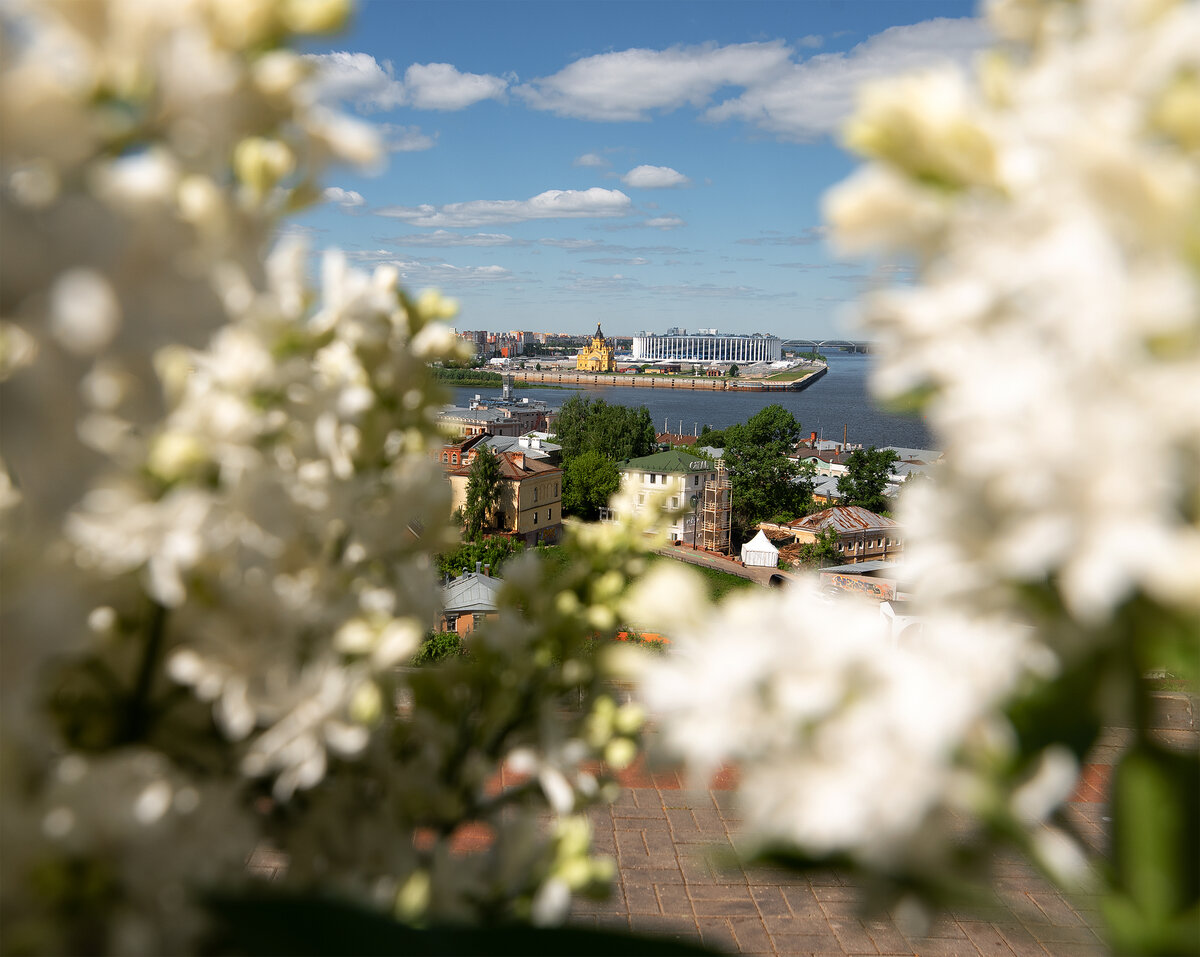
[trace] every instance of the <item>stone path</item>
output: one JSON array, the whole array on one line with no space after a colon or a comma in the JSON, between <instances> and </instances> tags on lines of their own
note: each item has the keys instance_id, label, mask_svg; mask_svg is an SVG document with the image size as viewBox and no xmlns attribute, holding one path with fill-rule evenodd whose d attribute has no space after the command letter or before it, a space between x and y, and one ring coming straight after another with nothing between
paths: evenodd
<instances>
[{"instance_id":1,"label":"stone path","mask_svg":"<svg viewBox=\"0 0 1200 957\"><path fill-rule=\"evenodd\" d=\"M615 805L592 812L597 848L614 856L619 864L619 883L605 902L576 901L571 923L699 942L714 949L748 955L837 955L920 955L926 957L1082 957L1106 952L1097 932L1096 901L1070 901L1039 878L1029 866L1013 861L999 865L995 901L986 910L941 918L922 935L908 933L892 918L866 919L859 914L860 894L850 881L836 873L800 876L764 868L716 867L713 852L731 849L730 835L738 825L732 791L721 788L686 790L669 776L657 775L655 780L627 788ZM1077 801L1076 813L1101 830L1100 805Z\"/></svg>"},{"instance_id":2,"label":"stone path","mask_svg":"<svg viewBox=\"0 0 1200 957\"><path fill-rule=\"evenodd\" d=\"M769 868L718 867L713 857L732 848L731 837L738 827L733 771L718 775L708 788L688 789L674 772L651 774L636 768L622 775L625 788L616 804L591 810L597 850L615 857L620 875L610 898L603 902L576 900L570 920L572 924L693 942L724 952L775 957L900 957L1098 957L1107 953L1101 938L1097 898L1069 899L1040 878L1028 864L1013 859L997 865L993 900L986 908L943 916L923 933L913 933L891 917L866 918L859 913L860 892L845 876L832 872L799 876ZM1095 745L1067 809L1074 822L1093 847L1102 851L1106 832L1105 803L1112 767L1130 733L1109 729ZM1194 750L1198 734L1190 702L1179 726L1159 733L1166 742ZM262 849L248 863L250 870L269 879L287 865L281 856ZM456 850L467 854L491 842L486 829L466 825L456 837Z\"/></svg>"}]
</instances>

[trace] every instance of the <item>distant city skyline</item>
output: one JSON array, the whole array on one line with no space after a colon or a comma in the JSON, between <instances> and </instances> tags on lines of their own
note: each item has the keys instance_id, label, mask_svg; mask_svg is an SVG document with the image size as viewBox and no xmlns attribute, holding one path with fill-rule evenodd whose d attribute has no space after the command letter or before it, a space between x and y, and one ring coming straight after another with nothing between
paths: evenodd
<instances>
[{"instance_id":1,"label":"distant city skyline","mask_svg":"<svg viewBox=\"0 0 1200 957\"><path fill-rule=\"evenodd\" d=\"M716 328L727 334L761 333L791 338L861 337L848 320L853 301L871 283L906 280L907 268L899 262L868 263L840 256L826 244L820 209L821 194L851 173L857 163L834 142L860 81L948 61L966 65L987 39L971 3L898 0L710 3L682 2L377 2L365 3L347 32L311 49L319 95L376 126L388 147L387 167L373 176L338 169L328 176L324 202L288 228L310 236L315 247L339 246L359 264L394 263L413 290L432 286L460 300L459 330L589 333L600 322L608 335Z\"/></svg>"}]
</instances>

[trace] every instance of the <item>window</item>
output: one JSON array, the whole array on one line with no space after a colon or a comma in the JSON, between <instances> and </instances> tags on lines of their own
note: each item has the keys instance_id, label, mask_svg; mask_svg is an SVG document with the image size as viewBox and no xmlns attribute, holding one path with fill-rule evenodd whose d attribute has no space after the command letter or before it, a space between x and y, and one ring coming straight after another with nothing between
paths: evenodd
<instances>
[{"instance_id":1,"label":"window","mask_svg":"<svg viewBox=\"0 0 1200 957\"><path fill-rule=\"evenodd\" d=\"M442 463L449 463L449 453L443 452L442 457Z\"/></svg>"},{"instance_id":2,"label":"window","mask_svg":"<svg viewBox=\"0 0 1200 957\"><path fill-rule=\"evenodd\" d=\"M538 522L538 513L536 510L533 514L533 523L535 526Z\"/></svg>"},{"instance_id":3,"label":"window","mask_svg":"<svg viewBox=\"0 0 1200 957\"><path fill-rule=\"evenodd\" d=\"M559 483L555 482L554 486L554 490L553 494L555 498L559 497Z\"/></svg>"},{"instance_id":4,"label":"window","mask_svg":"<svg viewBox=\"0 0 1200 957\"><path fill-rule=\"evenodd\" d=\"M548 522L553 520L553 508L551 507L547 509L547 520Z\"/></svg>"},{"instance_id":5,"label":"window","mask_svg":"<svg viewBox=\"0 0 1200 957\"><path fill-rule=\"evenodd\" d=\"M533 489L533 502L536 503L538 502L539 492L539 488L535 486Z\"/></svg>"},{"instance_id":6,"label":"window","mask_svg":"<svg viewBox=\"0 0 1200 957\"><path fill-rule=\"evenodd\" d=\"M694 475L693 478L693 485L694 487L699 485L699 481L700 479L699 475Z\"/></svg>"}]
</instances>

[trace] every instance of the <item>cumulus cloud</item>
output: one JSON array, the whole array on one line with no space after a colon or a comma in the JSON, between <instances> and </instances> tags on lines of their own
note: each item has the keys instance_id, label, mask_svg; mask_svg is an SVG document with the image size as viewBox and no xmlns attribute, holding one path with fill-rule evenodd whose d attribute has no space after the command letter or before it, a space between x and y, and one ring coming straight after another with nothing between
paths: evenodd
<instances>
[{"instance_id":1,"label":"cumulus cloud","mask_svg":"<svg viewBox=\"0 0 1200 957\"><path fill-rule=\"evenodd\" d=\"M425 204L417 207L392 206L376 210L379 215L398 219L420 227L470 227L535 220L573 218L598 218L628 215L632 205L630 198L620 191L594 187L586 190L548 190L526 200L479 200L449 204L439 207Z\"/></svg>"},{"instance_id":2,"label":"cumulus cloud","mask_svg":"<svg viewBox=\"0 0 1200 957\"><path fill-rule=\"evenodd\" d=\"M307 55L306 59L315 66L313 78L309 82L317 97L324 101L350 104L364 111L389 110L405 104L406 98L403 84L395 78L393 66L390 61L379 62L369 54L344 51L337 51L332 53Z\"/></svg>"},{"instance_id":3,"label":"cumulus cloud","mask_svg":"<svg viewBox=\"0 0 1200 957\"><path fill-rule=\"evenodd\" d=\"M307 59L315 65L314 76L309 82L317 98L326 102L347 103L365 112L388 110L407 105L419 109L446 111L460 110L483 100L501 98L510 84L507 79L485 74L463 73L449 63L412 64L408 67L402 80L397 78L391 61L379 62L370 54L338 51L333 53L308 55Z\"/></svg>"},{"instance_id":4,"label":"cumulus cloud","mask_svg":"<svg viewBox=\"0 0 1200 957\"><path fill-rule=\"evenodd\" d=\"M856 89L862 82L948 62L965 65L989 40L982 20L938 18L915 24L889 28L846 52L809 54L824 41L817 35L802 37L791 47L782 40L721 46L713 44L673 47L662 50L637 48L578 59L554 74L511 88L529 107L563 116L602 121L635 121L688 106L701 111L709 121L742 120L788 140L805 140L835 131L851 112ZM718 92L731 88L735 94L714 104Z\"/></svg>"},{"instance_id":5,"label":"cumulus cloud","mask_svg":"<svg viewBox=\"0 0 1200 957\"><path fill-rule=\"evenodd\" d=\"M687 185L691 182L687 177L671 167L647 165L640 165L630 170L623 176L621 181L629 187L646 189L653 188L669 188Z\"/></svg>"},{"instance_id":6,"label":"cumulus cloud","mask_svg":"<svg viewBox=\"0 0 1200 957\"><path fill-rule=\"evenodd\" d=\"M790 51L782 41L775 41L729 45L676 46L665 50L635 49L597 55L575 61L556 73L516 87L515 92L532 108L575 118L611 121L646 120L652 112L668 112L687 104L702 108L722 86L749 87L765 81L790 65Z\"/></svg>"},{"instance_id":7,"label":"cumulus cloud","mask_svg":"<svg viewBox=\"0 0 1200 957\"><path fill-rule=\"evenodd\" d=\"M603 157L595 153L586 153L576 158L572 164L575 167L583 167L604 168L610 166L610 162Z\"/></svg>"},{"instance_id":8,"label":"cumulus cloud","mask_svg":"<svg viewBox=\"0 0 1200 957\"><path fill-rule=\"evenodd\" d=\"M429 135L422 132L421 127L384 123L377 127L383 140L385 148L390 152L416 152L431 149L436 145L437 134Z\"/></svg>"},{"instance_id":9,"label":"cumulus cloud","mask_svg":"<svg viewBox=\"0 0 1200 957\"><path fill-rule=\"evenodd\" d=\"M912 25L891 27L844 53L818 54L747 88L742 94L709 108L704 115L711 121L739 119L791 140L808 140L837 130L853 110L856 90L864 82L943 64L967 65L988 40L985 26L980 20L939 18Z\"/></svg>"},{"instance_id":10,"label":"cumulus cloud","mask_svg":"<svg viewBox=\"0 0 1200 957\"><path fill-rule=\"evenodd\" d=\"M359 192L334 186L325 188L322 195L324 200L345 209L361 207L366 204L364 198Z\"/></svg>"},{"instance_id":11,"label":"cumulus cloud","mask_svg":"<svg viewBox=\"0 0 1200 957\"><path fill-rule=\"evenodd\" d=\"M508 88L508 80L490 75L459 72L453 65L446 63L412 64L406 71L404 83L410 97L411 105L419 109L450 111L460 110L483 100L500 98Z\"/></svg>"}]
</instances>

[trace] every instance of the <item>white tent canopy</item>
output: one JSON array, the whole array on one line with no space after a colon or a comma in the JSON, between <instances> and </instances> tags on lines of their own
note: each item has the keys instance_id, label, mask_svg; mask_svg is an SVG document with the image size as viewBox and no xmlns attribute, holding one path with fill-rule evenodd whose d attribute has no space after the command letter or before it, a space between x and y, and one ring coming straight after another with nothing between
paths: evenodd
<instances>
[{"instance_id":1,"label":"white tent canopy","mask_svg":"<svg viewBox=\"0 0 1200 957\"><path fill-rule=\"evenodd\" d=\"M778 563L779 551L760 530L754 538L741 547L741 558L744 565L750 567L777 567Z\"/></svg>"}]
</instances>

